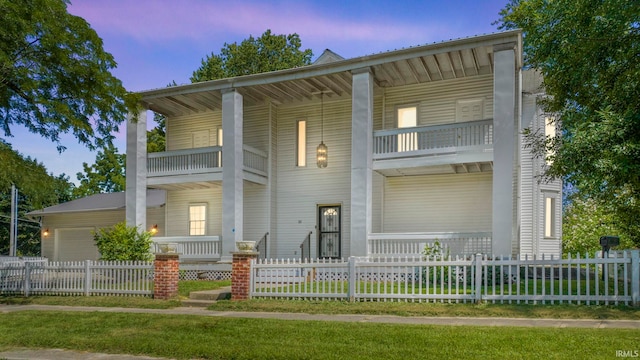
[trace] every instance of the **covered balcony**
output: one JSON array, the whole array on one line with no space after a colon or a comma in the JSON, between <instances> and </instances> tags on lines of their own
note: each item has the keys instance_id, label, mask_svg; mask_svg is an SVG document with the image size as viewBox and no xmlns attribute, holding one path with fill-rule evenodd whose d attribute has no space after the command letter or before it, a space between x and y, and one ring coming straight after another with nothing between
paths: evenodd
<instances>
[{"instance_id":1,"label":"covered balcony","mask_svg":"<svg viewBox=\"0 0 640 360\"><path fill-rule=\"evenodd\" d=\"M169 189L177 187L208 187L214 183L222 181L222 146L217 146L196 148L152 153L147 154L147 185L155 187ZM268 167L267 153L244 144L243 151L244 179L250 181L261 184L266 184Z\"/></svg>"},{"instance_id":2,"label":"covered balcony","mask_svg":"<svg viewBox=\"0 0 640 360\"><path fill-rule=\"evenodd\" d=\"M412 127L374 131L373 148L373 169L386 176L417 175L422 174L452 172L483 172L492 170L493 154L493 119L428 126Z\"/></svg>"}]
</instances>

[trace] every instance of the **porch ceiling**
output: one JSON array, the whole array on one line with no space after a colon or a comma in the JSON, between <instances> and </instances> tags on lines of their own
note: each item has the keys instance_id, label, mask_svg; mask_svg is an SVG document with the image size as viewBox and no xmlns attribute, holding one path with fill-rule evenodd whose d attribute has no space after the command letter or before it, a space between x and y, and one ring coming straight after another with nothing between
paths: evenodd
<instances>
[{"instance_id":1,"label":"porch ceiling","mask_svg":"<svg viewBox=\"0 0 640 360\"><path fill-rule=\"evenodd\" d=\"M493 46L510 43L519 48L521 42L519 31L510 31L409 48L322 64L311 65L298 68L166 88L141 92L143 106L156 112L171 116L177 116L213 110L221 110L222 92L234 88L243 95L245 106L261 104L269 100L276 104L281 104L306 101L316 98L323 92L329 97L351 96L352 88L352 71L364 68L370 68L374 77L374 87L393 87L481 75L493 73Z\"/></svg>"}]
</instances>

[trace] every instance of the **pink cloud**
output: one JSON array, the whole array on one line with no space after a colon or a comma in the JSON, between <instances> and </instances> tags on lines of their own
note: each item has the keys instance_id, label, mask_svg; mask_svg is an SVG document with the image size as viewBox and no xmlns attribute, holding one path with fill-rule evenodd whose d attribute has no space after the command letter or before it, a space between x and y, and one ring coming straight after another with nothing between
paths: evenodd
<instances>
[{"instance_id":1,"label":"pink cloud","mask_svg":"<svg viewBox=\"0 0 640 360\"><path fill-rule=\"evenodd\" d=\"M431 21L431 26L392 23L385 19L361 19L335 16L329 9L322 9L312 4L302 3L271 5L265 2L251 3L236 1L227 1L223 2L199 0L177 1L141 0L136 1L120 0L104 1L84 0L73 3L69 8L70 12L84 18L101 34L122 35L143 42L157 42L181 40L197 42L213 38L221 38L223 42L236 38L243 39L250 34L257 36L269 28L276 33L298 33L305 42L332 44L337 42L362 41L392 42L397 40L423 42L427 36L443 25Z\"/></svg>"}]
</instances>

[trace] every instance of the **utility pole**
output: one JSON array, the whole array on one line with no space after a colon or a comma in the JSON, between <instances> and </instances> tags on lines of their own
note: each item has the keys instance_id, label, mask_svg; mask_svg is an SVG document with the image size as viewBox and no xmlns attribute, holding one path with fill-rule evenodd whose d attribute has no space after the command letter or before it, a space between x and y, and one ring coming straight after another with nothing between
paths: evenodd
<instances>
[{"instance_id":1,"label":"utility pole","mask_svg":"<svg viewBox=\"0 0 640 360\"><path fill-rule=\"evenodd\" d=\"M17 252L17 237L18 205L17 207L18 199L18 191L13 183L12 185L11 190L11 205L10 240L10 249L9 256L16 256Z\"/></svg>"}]
</instances>

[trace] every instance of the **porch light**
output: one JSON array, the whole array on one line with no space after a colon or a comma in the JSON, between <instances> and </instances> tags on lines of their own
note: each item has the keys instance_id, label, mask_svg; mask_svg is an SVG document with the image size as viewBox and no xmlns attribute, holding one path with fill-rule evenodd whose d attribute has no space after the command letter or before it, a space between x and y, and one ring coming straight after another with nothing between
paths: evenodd
<instances>
[{"instance_id":1,"label":"porch light","mask_svg":"<svg viewBox=\"0 0 640 360\"><path fill-rule=\"evenodd\" d=\"M326 145L322 142L318 145L317 150L317 164L318 168L326 168L328 163L327 158L327 152L328 150Z\"/></svg>"},{"instance_id":2,"label":"porch light","mask_svg":"<svg viewBox=\"0 0 640 360\"><path fill-rule=\"evenodd\" d=\"M150 232L153 236L154 235L158 233L158 225L156 224L154 224L150 230Z\"/></svg>"},{"instance_id":3,"label":"porch light","mask_svg":"<svg viewBox=\"0 0 640 360\"><path fill-rule=\"evenodd\" d=\"M317 164L318 168L326 168L328 164L328 150L327 146L323 143L323 131L324 115L323 98L324 92L321 92L321 142L317 148Z\"/></svg>"},{"instance_id":4,"label":"porch light","mask_svg":"<svg viewBox=\"0 0 640 360\"><path fill-rule=\"evenodd\" d=\"M44 237L48 237L49 235L49 229L47 228L45 229L44 230L42 234Z\"/></svg>"}]
</instances>

